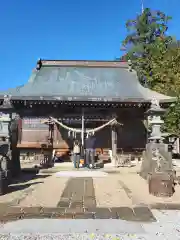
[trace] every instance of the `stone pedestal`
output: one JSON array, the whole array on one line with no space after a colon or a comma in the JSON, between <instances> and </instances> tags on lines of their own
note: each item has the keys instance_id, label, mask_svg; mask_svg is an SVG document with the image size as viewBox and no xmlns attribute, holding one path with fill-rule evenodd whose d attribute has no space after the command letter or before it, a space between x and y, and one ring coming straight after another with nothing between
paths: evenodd
<instances>
[{"instance_id":1,"label":"stone pedestal","mask_svg":"<svg viewBox=\"0 0 180 240\"><path fill-rule=\"evenodd\" d=\"M152 174L158 172L172 172L173 170L171 153L169 152L168 151L168 145L163 143L155 143L151 142L146 145L146 149L143 153L143 159L141 167L140 174L144 179L148 179L148 174Z\"/></svg>"},{"instance_id":2,"label":"stone pedestal","mask_svg":"<svg viewBox=\"0 0 180 240\"><path fill-rule=\"evenodd\" d=\"M1 168L0 171L0 196L6 194L8 191L8 180L6 176L4 175L6 174Z\"/></svg>"},{"instance_id":3,"label":"stone pedestal","mask_svg":"<svg viewBox=\"0 0 180 240\"><path fill-rule=\"evenodd\" d=\"M171 196L174 192L174 185L175 173L173 169L171 153L169 152L168 151L168 145L163 143L154 143L152 142L147 144L146 149L147 150L143 152L143 159L140 172L140 176L141 176L148 181L149 187L149 192L154 195L157 196Z\"/></svg>"},{"instance_id":4,"label":"stone pedestal","mask_svg":"<svg viewBox=\"0 0 180 240\"><path fill-rule=\"evenodd\" d=\"M175 192L174 187L174 177L172 173L152 173L154 174L149 174L149 193L155 196L160 197L171 197L174 193Z\"/></svg>"}]
</instances>

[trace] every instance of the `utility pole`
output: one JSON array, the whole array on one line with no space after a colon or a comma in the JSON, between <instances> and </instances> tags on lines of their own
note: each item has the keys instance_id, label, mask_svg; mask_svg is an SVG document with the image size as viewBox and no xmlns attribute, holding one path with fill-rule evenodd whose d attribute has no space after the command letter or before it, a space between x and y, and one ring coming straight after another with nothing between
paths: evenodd
<instances>
[{"instance_id":1,"label":"utility pole","mask_svg":"<svg viewBox=\"0 0 180 240\"><path fill-rule=\"evenodd\" d=\"M141 11L143 15L144 9L144 0L141 0Z\"/></svg>"}]
</instances>

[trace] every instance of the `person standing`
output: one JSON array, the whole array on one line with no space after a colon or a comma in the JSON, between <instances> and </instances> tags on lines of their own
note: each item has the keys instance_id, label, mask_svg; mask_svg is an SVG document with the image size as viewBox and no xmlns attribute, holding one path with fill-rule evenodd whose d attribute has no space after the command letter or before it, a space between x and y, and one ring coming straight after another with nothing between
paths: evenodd
<instances>
[{"instance_id":1,"label":"person standing","mask_svg":"<svg viewBox=\"0 0 180 240\"><path fill-rule=\"evenodd\" d=\"M74 168L79 168L80 160L80 151L81 153L80 145L78 140L76 140L74 141L73 152L73 158Z\"/></svg>"},{"instance_id":2,"label":"person standing","mask_svg":"<svg viewBox=\"0 0 180 240\"><path fill-rule=\"evenodd\" d=\"M89 134L89 135L85 140L86 156L86 163L87 167L92 168L94 168L95 158L95 153L96 143L96 139L95 135L91 134Z\"/></svg>"}]
</instances>

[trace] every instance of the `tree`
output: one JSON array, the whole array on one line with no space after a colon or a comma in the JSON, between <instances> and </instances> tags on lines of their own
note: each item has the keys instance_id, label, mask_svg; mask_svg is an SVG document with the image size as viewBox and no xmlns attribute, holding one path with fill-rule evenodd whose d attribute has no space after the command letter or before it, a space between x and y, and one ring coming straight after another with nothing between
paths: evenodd
<instances>
[{"instance_id":1,"label":"tree","mask_svg":"<svg viewBox=\"0 0 180 240\"><path fill-rule=\"evenodd\" d=\"M136 20L131 20L127 21L126 26L129 32L128 36L126 38L123 43L127 50L127 54L125 56L126 59L131 59L133 68L137 71L141 84L145 84L150 88L161 93L177 97L177 101L169 107L167 112L164 117L165 122L164 126L164 130L171 133L177 133L180 137L180 42L175 40L171 37L166 35L168 21L172 18L159 11L153 11L147 8L141 15L137 16Z\"/></svg>"},{"instance_id":2,"label":"tree","mask_svg":"<svg viewBox=\"0 0 180 240\"><path fill-rule=\"evenodd\" d=\"M169 46L167 50L158 55L154 55L151 60L152 71L151 84L152 89L164 94L166 94L172 96L179 96L180 92L180 48L172 46L174 47Z\"/></svg>"},{"instance_id":3,"label":"tree","mask_svg":"<svg viewBox=\"0 0 180 240\"><path fill-rule=\"evenodd\" d=\"M159 11L153 11L148 8L146 8L142 14L138 15L136 19L127 21L126 26L129 33L123 42L123 46L126 47L127 52L126 59L131 59L133 66L138 73L139 79L142 84L147 83L152 86L152 58L155 54L160 57L162 51L166 51L167 45L171 42L171 38L165 35L168 28L167 25L168 21L172 18Z\"/></svg>"},{"instance_id":4,"label":"tree","mask_svg":"<svg viewBox=\"0 0 180 240\"><path fill-rule=\"evenodd\" d=\"M176 103L171 104L171 105L168 109L168 110L164 117L165 123L163 127L163 130L167 132L175 134L179 136L180 136L180 98L178 95Z\"/></svg>"}]
</instances>

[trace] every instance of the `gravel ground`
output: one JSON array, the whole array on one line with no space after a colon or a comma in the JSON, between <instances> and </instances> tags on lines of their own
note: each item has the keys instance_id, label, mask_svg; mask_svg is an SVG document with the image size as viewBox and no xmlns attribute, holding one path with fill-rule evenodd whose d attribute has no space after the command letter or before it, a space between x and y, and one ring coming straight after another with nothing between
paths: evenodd
<instances>
[{"instance_id":1,"label":"gravel ground","mask_svg":"<svg viewBox=\"0 0 180 240\"><path fill-rule=\"evenodd\" d=\"M22 240L44 240L48 239L55 240L97 240L118 240L135 239L144 240L148 239L150 240L150 238L147 238L142 236L126 234L127 235L111 234L98 235L92 234L54 234L42 235L44 234L38 235L34 235L30 234L24 235L21 234L17 235L9 234L11 235L4 235L0 236L0 239L4 240L8 239L17 240L21 239ZM153 239L156 240L156 238ZM157 239L159 239L158 237Z\"/></svg>"},{"instance_id":2,"label":"gravel ground","mask_svg":"<svg viewBox=\"0 0 180 240\"><path fill-rule=\"evenodd\" d=\"M160 235L162 236L142 234L141 235L137 234L100 234L102 235L94 234L45 234L47 235L41 234L35 234L37 235L31 234L25 234L27 235L20 234L16 235L14 234L10 234L8 235L4 235L0 236L0 240L10 240L8 239L17 240L44 240L48 239L53 240L128 240L132 239L141 240L165 240L169 239L173 240L180 239L179 237L167 238L166 236Z\"/></svg>"},{"instance_id":3,"label":"gravel ground","mask_svg":"<svg viewBox=\"0 0 180 240\"><path fill-rule=\"evenodd\" d=\"M11 239L24 239L28 240L32 239L43 240L48 239L57 240L72 240L76 239L83 240L90 239L94 239L102 240L100 239L124 240L128 239L155 240L176 240L180 239L180 212L174 210L168 211L164 211L152 210L158 222L149 223L131 222L120 220L108 219L110 220L69 220L53 219L33 220L29 219L19 220L15 222L10 222L5 224L0 227L0 240Z\"/></svg>"}]
</instances>

